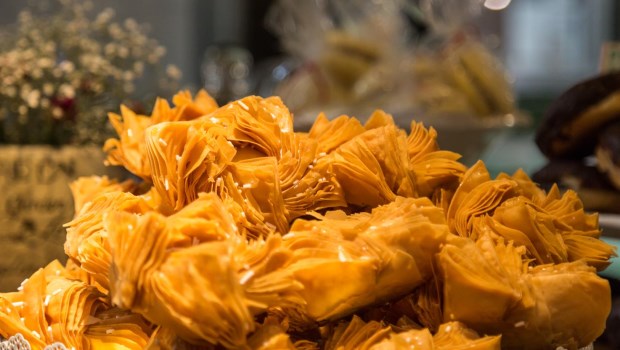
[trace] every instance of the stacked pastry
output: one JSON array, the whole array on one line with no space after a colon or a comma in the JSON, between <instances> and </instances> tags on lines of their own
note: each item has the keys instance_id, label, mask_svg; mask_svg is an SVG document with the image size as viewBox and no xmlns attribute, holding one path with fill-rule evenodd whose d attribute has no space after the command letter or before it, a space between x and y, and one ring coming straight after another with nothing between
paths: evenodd
<instances>
[{"instance_id":1,"label":"stacked pastry","mask_svg":"<svg viewBox=\"0 0 620 350\"><path fill-rule=\"evenodd\" d=\"M558 183L579 193L588 209L600 211L620 213L620 72L600 75L580 83L570 88L553 102L544 117L536 136L536 141L540 149L549 159L549 163L534 175L535 180L543 184Z\"/></svg>"},{"instance_id":2,"label":"stacked pastry","mask_svg":"<svg viewBox=\"0 0 620 350\"><path fill-rule=\"evenodd\" d=\"M66 251L70 262L64 267L55 262L34 274L14 293L0 294L0 335L6 338L19 334L36 350L57 342L74 349L162 349L185 348L218 349L497 349L576 348L588 345L602 333L610 307L610 284L596 274L607 266L615 249L600 240L597 214L587 214L575 192L542 191L523 172L491 178L481 161L469 169L458 162L459 154L438 149L435 131L413 121L408 135L385 113L377 110L365 124L345 115L329 120L321 114L307 134L293 131L292 116L279 98L248 97L219 107L202 91L194 98L183 91L173 98L174 106L158 99L151 116L138 115L126 108L109 116L120 137L105 143L109 164L123 166L141 179L122 182L96 177L79 179L72 185L76 206L75 218L67 225Z\"/></svg>"}]
</instances>

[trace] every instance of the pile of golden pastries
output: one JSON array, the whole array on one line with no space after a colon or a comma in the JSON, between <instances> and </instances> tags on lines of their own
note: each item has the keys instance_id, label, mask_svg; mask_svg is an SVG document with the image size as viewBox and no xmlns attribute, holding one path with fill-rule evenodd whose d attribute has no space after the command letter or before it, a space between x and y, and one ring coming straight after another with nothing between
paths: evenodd
<instances>
[{"instance_id":1,"label":"pile of golden pastries","mask_svg":"<svg viewBox=\"0 0 620 350\"><path fill-rule=\"evenodd\" d=\"M220 107L205 93L179 92L171 105L163 99L157 100L151 116L138 115L125 107L109 117L119 136L105 144L109 165L121 165L137 177L120 183L104 177L81 178L71 185L75 198L75 218L66 224L68 264L53 262L32 275L16 292L0 294L0 336L7 338L20 334L36 350L59 342L69 349L534 349L576 348L588 345L603 332L611 300L609 283L596 274L607 266L615 249L599 239L598 215L586 213L574 192L542 191L522 172L492 178L481 161L468 169L458 161L459 154L439 149L435 131L413 121L409 135L395 125L390 115L377 110L365 124L344 115L331 120L320 114L309 133L294 132L291 114L278 97L247 97Z\"/></svg>"}]
</instances>

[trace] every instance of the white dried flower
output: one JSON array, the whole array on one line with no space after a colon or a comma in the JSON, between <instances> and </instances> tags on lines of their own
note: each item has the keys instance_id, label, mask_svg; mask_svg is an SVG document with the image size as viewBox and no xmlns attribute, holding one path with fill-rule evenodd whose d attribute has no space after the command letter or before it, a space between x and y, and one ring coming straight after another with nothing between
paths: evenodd
<instances>
[{"instance_id":1,"label":"white dried flower","mask_svg":"<svg viewBox=\"0 0 620 350\"><path fill-rule=\"evenodd\" d=\"M182 74L181 70L176 66L172 64L168 64L166 68L166 72L167 76L175 80L179 80L181 78Z\"/></svg>"},{"instance_id":2,"label":"white dried flower","mask_svg":"<svg viewBox=\"0 0 620 350\"><path fill-rule=\"evenodd\" d=\"M36 67L34 68L33 68L30 74L32 78L38 80L43 77L43 71L41 68L37 67Z\"/></svg>"},{"instance_id":3,"label":"white dried flower","mask_svg":"<svg viewBox=\"0 0 620 350\"><path fill-rule=\"evenodd\" d=\"M128 70L122 73L123 80L128 81L133 81L135 78L135 76L133 72Z\"/></svg>"},{"instance_id":4,"label":"white dried flower","mask_svg":"<svg viewBox=\"0 0 620 350\"><path fill-rule=\"evenodd\" d=\"M133 67L135 74L139 76L143 74L144 70L144 63L140 61L136 61L138 62L134 62Z\"/></svg>"},{"instance_id":5,"label":"white dried flower","mask_svg":"<svg viewBox=\"0 0 620 350\"><path fill-rule=\"evenodd\" d=\"M131 37L134 47L132 48L140 48L146 45L148 41L148 38L144 35L140 33L138 33Z\"/></svg>"},{"instance_id":6,"label":"white dried flower","mask_svg":"<svg viewBox=\"0 0 620 350\"><path fill-rule=\"evenodd\" d=\"M34 121L48 124L55 119L61 121L66 117L70 117L73 136L80 142L96 135L98 143L104 139L106 119L103 112L119 105L122 100L135 91L134 81L153 65L158 65L166 50L144 34L148 28L131 19L125 20L122 25L111 22L115 12L111 9L102 10L92 21L87 13L92 4L77 0L51 0L63 5L58 15L44 16L28 12L20 13L18 27L4 51L0 48L0 114L24 123ZM163 70L156 68L155 73L165 72L166 77L179 80L181 71L173 65ZM165 79L167 83L159 86L175 86L159 74L157 82ZM54 121L53 124L66 128L66 124ZM57 106L51 101L60 101L64 106ZM72 108L74 102L79 108Z\"/></svg>"},{"instance_id":7,"label":"white dried flower","mask_svg":"<svg viewBox=\"0 0 620 350\"><path fill-rule=\"evenodd\" d=\"M9 85L10 86L5 86L4 90L4 94L11 98L15 97L17 93L17 89L15 86Z\"/></svg>"},{"instance_id":8,"label":"white dried flower","mask_svg":"<svg viewBox=\"0 0 620 350\"><path fill-rule=\"evenodd\" d=\"M121 46L119 48L117 53L120 58L124 58L128 57L129 53L129 49L127 47Z\"/></svg>"},{"instance_id":9,"label":"white dried flower","mask_svg":"<svg viewBox=\"0 0 620 350\"><path fill-rule=\"evenodd\" d=\"M47 82L45 83L44 83L42 88L43 92L43 94L47 96L51 96L53 95L55 91L55 86L51 83Z\"/></svg>"},{"instance_id":10,"label":"white dried flower","mask_svg":"<svg viewBox=\"0 0 620 350\"><path fill-rule=\"evenodd\" d=\"M98 14L95 20L95 24L98 25L104 25L110 22L111 20L115 15L115 11L111 8L107 8Z\"/></svg>"},{"instance_id":11,"label":"white dried flower","mask_svg":"<svg viewBox=\"0 0 620 350\"><path fill-rule=\"evenodd\" d=\"M154 52L155 55L159 58L160 58L166 54L166 50L165 47L161 46L157 46L157 47Z\"/></svg>"},{"instance_id":12,"label":"white dried flower","mask_svg":"<svg viewBox=\"0 0 620 350\"><path fill-rule=\"evenodd\" d=\"M89 11L93 8L94 4L93 1L90 1L88 0L83 2L83 8L85 11Z\"/></svg>"},{"instance_id":13,"label":"white dried flower","mask_svg":"<svg viewBox=\"0 0 620 350\"><path fill-rule=\"evenodd\" d=\"M116 23L112 23L108 28L108 32L110 36L114 39L120 39L122 36L123 35L121 27Z\"/></svg>"},{"instance_id":14,"label":"white dried flower","mask_svg":"<svg viewBox=\"0 0 620 350\"><path fill-rule=\"evenodd\" d=\"M147 62L151 64L157 64L155 63L159 62L160 57L153 53L149 53L147 57Z\"/></svg>"},{"instance_id":15,"label":"white dried flower","mask_svg":"<svg viewBox=\"0 0 620 350\"><path fill-rule=\"evenodd\" d=\"M59 88L59 94L63 97L71 99L75 97L75 91L74 86L67 84L62 84Z\"/></svg>"},{"instance_id":16,"label":"white dried flower","mask_svg":"<svg viewBox=\"0 0 620 350\"><path fill-rule=\"evenodd\" d=\"M56 119L61 119L63 116L63 112L61 108L57 107L53 107L52 110L52 116Z\"/></svg>"},{"instance_id":17,"label":"white dried flower","mask_svg":"<svg viewBox=\"0 0 620 350\"><path fill-rule=\"evenodd\" d=\"M13 84L14 80L15 80L13 76L6 76L2 78L2 82L4 86L9 86Z\"/></svg>"},{"instance_id":18,"label":"white dried flower","mask_svg":"<svg viewBox=\"0 0 620 350\"><path fill-rule=\"evenodd\" d=\"M32 14L31 12L26 10L27 11L22 11L22 12L18 14L18 22L22 25L27 25L31 23L33 18L32 19Z\"/></svg>"},{"instance_id":19,"label":"white dried flower","mask_svg":"<svg viewBox=\"0 0 620 350\"><path fill-rule=\"evenodd\" d=\"M105 45L104 50L105 55L109 56L113 56L115 54L116 50L116 45L113 43L109 43Z\"/></svg>"},{"instance_id":20,"label":"white dried flower","mask_svg":"<svg viewBox=\"0 0 620 350\"><path fill-rule=\"evenodd\" d=\"M130 82L125 82L127 83L123 84L123 89L127 94L131 94L132 93L135 91L135 86L134 84Z\"/></svg>"},{"instance_id":21,"label":"white dried flower","mask_svg":"<svg viewBox=\"0 0 620 350\"><path fill-rule=\"evenodd\" d=\"M18 108L18 113L21 115L26 115L28 112L28 107L24 105L20 105Z\"/></svg>"},{"instance_id":22,"label":"white dried flower","mask_svg":"<svg viewBox=\"0 0 620 350\"><path fill-rule=\"evenodd\" d=\"M102 93L104 90L102 84L98 82L93 82L90 86L90 90L96 94Z\"/></svg>"},{"instance_id":23,"label":"white dried flower","mask_svg":"<svg viewBox=\"0 0 620 350\"><path fill-rule=\"evenodd\" d=\"M37 61L36 65L41 68L44 69L46 69L51 67L54 65L54 61L51 58L47 57L40 57Z\"/></svg>"},{"instance_id":24,"label":"white dried flower","mask_svg":"<svg viewBox=\"0 0 620 350\"><path fill-rule=\"evenodd\" d=\"M40 90L31 90L26 97L26 102L29 108L34 109L38 107L39 105L41 94Z\"/></svg>"},{"instance_id":25,"label":"white dried flower","mask_svg":"<svg viewBox=\"0 0 620 350\"><path fill-rule=\"evenodd\" d=\"M21 86L20 92L20 96L22 100L27 100L27 97L32 90L32 86L30 84L26 83Z\"/></svg>"},{"instance_id":26,"label":"white dried flower","mask_svg":"<svg viewBox=\"0 0 620 350\"><path fill-rule=\"evenodd\" d=\"M139 26L135 19L131 18L127 18L124 23L126 29L130 30L131 31L137 31L139 30Z\"/></svg>"},{"instance_id":27,"label":"white dried flower","mask_svg":"<svg viewBox=\"0 0 620 350\"><path fill-rule=\"evenodd\" d=\"M54 53L56 50L56 43L52 41L49 41L44 44L43 51L47 53Z\"/></svg>"}]
</instances>

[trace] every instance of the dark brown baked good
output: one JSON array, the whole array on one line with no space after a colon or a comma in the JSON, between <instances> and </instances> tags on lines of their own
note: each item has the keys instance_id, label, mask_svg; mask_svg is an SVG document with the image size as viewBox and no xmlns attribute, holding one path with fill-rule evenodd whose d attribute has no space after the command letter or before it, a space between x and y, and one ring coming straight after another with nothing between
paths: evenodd
<instances>
[{"instance_id":1,"label":"dark brown baked good","mask_svg":"<svg viewBox=\"0 0 620 350\"><path fill-rule=\"evenodd\" d=\"M551 104L546 113L536 134L536 142L542 152L550 158L573 158L578 159L593 153L598 139L597 135L605 125L614 120L620 120L620 72L616 72L598 76L580 83L567 90Z\"/></svg>"},{"instance_id":2,"label":"dark brown baked good","mask_svg":"<svg viewBox=\"0 0 620 350\"><path fill-rule=\"evenodd\" d=\"M598 143L595 152L597 160L597 166L600 171L606 174L613 186L620 191L620 122L614 122L614 123L605 128L605 130L600 134ZM618 204L620 207L620 202Z\"/></svg>"},{"instance_id":3,"label":"dark brown baked good","mask_svg":"<svg viewBox=\"0 0 620 350\"><path fill-rule=\"evenodd\" d=\"M571 189L578 193L583 202L585 208L589 211L598 211L612 213L616 213L620 212L620 191L613 186L605 174L601 173L595 165L587 165L581 160L554 159L542 168L532 175L532 179L543 187L549 189L553 184L557 184L561 189Z\"/></svg>"}]
</instances>

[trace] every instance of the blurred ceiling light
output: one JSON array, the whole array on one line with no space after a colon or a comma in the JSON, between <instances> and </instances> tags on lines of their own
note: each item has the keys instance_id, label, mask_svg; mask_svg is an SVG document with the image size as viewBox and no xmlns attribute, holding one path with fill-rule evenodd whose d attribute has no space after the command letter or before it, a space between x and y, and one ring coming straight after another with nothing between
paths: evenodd
<instances>
[{"instance_id":1,"label":"blurred ceiling light","mask_svg":"<svg viewBox=\"0 0 620 350\"><path fill-rule=\"evenodd\" d=\"M496 10L496 11L505 9L509 4L510 4L511 0L485 0L484 5L487 8L491 10Z\"/></svg>"}]
</instances>

